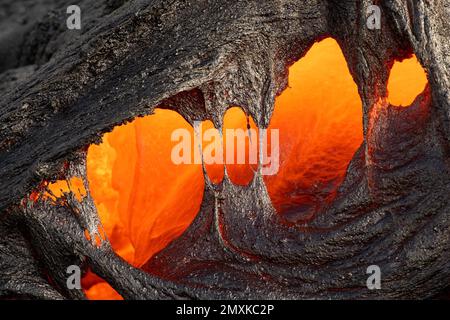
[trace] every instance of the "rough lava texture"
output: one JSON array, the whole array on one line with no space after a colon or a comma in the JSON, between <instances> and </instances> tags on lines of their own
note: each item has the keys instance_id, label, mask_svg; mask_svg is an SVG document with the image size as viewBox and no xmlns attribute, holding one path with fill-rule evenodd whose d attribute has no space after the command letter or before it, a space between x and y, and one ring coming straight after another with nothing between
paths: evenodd
<instances>
[{"instance_id":1,"label":"rough lava texture","mask_svg":"<svg viewBox=\"0 0 450 320\"><path fill-rule=\"evenodd\" d=\"M366 26L368 0L304 0L232 1L166 0L78 1L82 11L82 31L65 29L66 8L73 1L27 1L3 0L0 9L0 297L12 298L83 299L83 292L65 289L67 265L77 264L94 271L127 299L242 298L429 298L444 291L450 282L450 98L448 90L450 83L450 4L445 0L408 0L372 1L382 8L382 30L369 30ZM335 38L341 47L363 102L364 141L348 167L346 178L332 204L317 214L317 218L307 224L287 226L274 211L260 172L248 187L233 185L226 176L221 185L206 184L201 210L187 231L139 269L130 266L113 252L107 238L98 245L84 236L85 229L92 235L99 234L100 224L87 184L85 172L85 153L88 145L99 142L103 133L138 116L151 114L155 107L172 108L189 121L211 119L217 127L221 126L224 112L230 105L240 105L260 127L268 127L276 97L287 85L287 67L304 55L313 43L328 36ZM429 84L409 108L397 108L386 103L386 84L393 61L412 55L416 55L428 74ZM33 190L43 191L43 182L73 177L78 176L84 179L89 194L79 202L71 192L54 204L47 200L32 201L29 196ZM366 267L378 264L382 271L382 290L368 290L366 286Z\"/></svg>"}]
</instances>

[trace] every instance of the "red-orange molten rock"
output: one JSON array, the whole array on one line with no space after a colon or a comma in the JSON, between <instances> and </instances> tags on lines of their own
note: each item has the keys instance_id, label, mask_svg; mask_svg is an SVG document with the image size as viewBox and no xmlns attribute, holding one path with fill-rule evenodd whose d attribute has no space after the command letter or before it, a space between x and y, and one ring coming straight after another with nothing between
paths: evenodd
<instances>
[{"instance_id":1,"label":"red-orange molten rock","mask_svg":"<svg viewBox=\"0 0 450 320\"><path fill-rule=\"evenodd\" d=\"M350 74L344 57L336 41L329 38L313 45L306 55L289 69L289 86L276 100L275 110L269 128L280 128L280 170L276 176L267 176L265 180L274 206L277 210L291 220L308 220L325 204L332 199L338 186L343 180L348 163L363 140L362 125L362 105L355 82Z\"/></svg>"},{"instance_id":2,"label":"red-orange molten rock","mask_svg":"<svg viewBox=\"0 0 450 320\"><path fill-rule=\"evenodd\" d=\"M415 55L400 62L396 60L391 70L387 86L388 94L388 102L393 105L398 106L410 106L417 96L419 94L423 91L428 81L427 76L423 68L418 61Z\"/></svg>"},{"instance_id":3,"label":"red-orange molten rock","mask_svg":"<svg viewBox=\"0 0 450 320\"><path fill-rule=\"evenodd\" d=\"M204 184L201 165L175 165L171 160L172 143L171 134L174 130L182 128L193 131L187 122L176 112L165 110L156 110L155 115L139 118L128 124L117 127L110 133L106 134L101 145L93 145L88 149L87 167L89 186L106 233L115 251L127 261L138 267L144 263L153 255L182 233L192 221L199 209L202 199ZM86 292L88 297L93 299L104 298L116 298L117 294L105 283L92 285Z\"/></svg>"}]
</instances>

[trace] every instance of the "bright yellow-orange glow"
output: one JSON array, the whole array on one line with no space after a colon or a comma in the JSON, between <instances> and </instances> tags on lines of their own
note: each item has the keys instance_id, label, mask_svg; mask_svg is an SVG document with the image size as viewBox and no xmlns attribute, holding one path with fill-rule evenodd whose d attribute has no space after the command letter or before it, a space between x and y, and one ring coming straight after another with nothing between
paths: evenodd
<instances>
[{"instance_id":1,"label":"bright yellow-orange glow","mask_svg":"<svg viewBox=\"0 0 450 320\"><path fill-rule=\"evenodd\" d=\"M289 86L276 100L275 109L269 128L280 128L280 170L276 176L269 176L265 178L270 196L277 211L288 214L291 208L303 208L304 213L302 218L310 218L314 211L329 200L342 180L349 162L363 140L362 131L362 105L356 86L350 74L344 57L336 41L329 38L313 45L306 55L289 68Z\"/></svg>"},{"instance_id":2,"label":"bright yellow-orange glow","mask_svg":"<svg viewBox=\"0 0 450 320\"><path fill-rule=\"evenodd\" d=\"M123 300L123 298L106 282L101 278L89 271L82 279L82 288L89 288L85 292L88 299L97 300Z\"/></svg>"},{"instance_id":3,"label":"bright yellow-orange glow","mask_svg":"<svg viewBox=\"0 0 450 320\"><path fill-rule=\"evenodd\" d=\"M408 106L412 104L415 99L424 89L427 83L427 76L423 68L414 55L411 58L403 60L402 62L396 61L391 70L388 82L388 100L390 104L397 106Z\"/></svg>"},{"instance_id":4,"label":"bright yellow-orange glow","mask_svg":"<svg viewBox=\"0 0 450 320\"><path fill-rule=\"evenodd\" d=\"M155 253L163 248L174 238L180 235L191 222L198 211L201 203L204 184L200 165L175 165L171 159L172 144L171 135L174 130L181 128L193 132L192 128L178 113L167 110L156 110L154 115L137 119L131 123L117 128L105 136L102 145L92 145L88 152L87 166L90 189L106 232L117 251L128 261L138 266L142 265Z\"/></svg>"},{"instance_id":5,"label":"bright yellow-orange glow","mask_svg":"<svg viewBox=\"0 0 450 320\"><path fill-rule=\"evenodd\" d=\"M206 170L208 177L213 183L217 184L222 182L224 175L224 166L226 165L227 171L231 181L236 184L243 185L247 185L252 179L255 171L257 167L256 163L250 163L250 155L249 151L252 146L257 151L257 129L253 120L249 117L248 122L246 116L242 109L238 107L232 107L225 112L223 122L222 137L219 130L215 128L212 122L208 120L201 123L201 130L199 130L199 138L202 142L202 147ZM244 163L239 163L238 158L239 151L245 155ZM232 150L234 157L228 162L227 153ZM232 130L231 137L235 137L232 142L228 137L228 130ZM194 145L191 153L198 152L198 146ZM240 142L244 142L244 148L238 151ZM218 163L211 163L211 161L220 159ZM240 131L244 136L237 137ZM250 132L248 126L255 131ZM217 152L221 155L215 158ZM190 157L194 162L194 155Z\"/></svg>"},{"instance_id":6,"label":"bright yellow-orange glow","mask_svg":"<svg viewBox=\"0 0 450 320\"><path fill-rule=\"evenodd\" d=\"M172 146L171 135L175 129L185 128L193 135L193 129L178 113L167 110L156 110L154 115L138 119L128 124L115 128L113 132L105 134L102 145L93 145L88 149L87 170L90 190L106 233L115 251L133 265L140 266L185 230L199 210L203 194L204 182L200 165L175 165L171 159ZM90 287L86 294L91 298L117 298L118 294L103 282Z\"/></svg>"},{"instance_id":7,"label":"bright yellow-orange glow","mask_svg":"<svg viewBox=\"0 0 450 320\"><path fill-rule=\"evenodd\" d=\"M86 295L88 299L97 300L123 300L123 299L108 283L101 281L97 283L96 283L89 287L89 290L86 291Z\"/></svg>"},{"instance_id":8,"label":"bright yellow-orange glow","mask_svg":"<svg viewBox=\"0 0 450 320\"><path fill-rule=\"evenodd\" d=\"M48 185L48 189L50 190L51 194L47 194L46 196L59 198L64 194L62 193L67 193L71 190L75 195L79 202L86 194L86 190L84 186L81 178L77 177L73 177L68 182L64 180L59 180L55 182Z\"/></svg>"}]
</instances>

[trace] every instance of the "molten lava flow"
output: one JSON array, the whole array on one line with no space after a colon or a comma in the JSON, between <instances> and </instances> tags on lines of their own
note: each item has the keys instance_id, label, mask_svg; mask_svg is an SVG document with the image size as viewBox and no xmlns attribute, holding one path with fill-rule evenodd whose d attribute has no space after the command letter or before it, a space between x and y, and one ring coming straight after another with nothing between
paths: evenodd
<instances>
[{"instance_id":1,"label":"molten lava flow","mask_svg":"<svg viewBox=\"0 0 450 320\"><path fill-rule=\"evenodd\" d=\"M128 124L115 128L111 133L105 134L102 145L93 145L88 149L87 168L89 187L105 231L115 251L134 266L141 266L153 255L182 233L192 221L199 209L203 194L204 182L200 165L175 165L171 158L172 147L171 136L173 131L182 128L193 134L193 129L178 113L168 110L156 110L154 115L138 119ZM87 293L88 297L94 299L118 297L107 284L84 280L91 285Z\"/></svg>"},{"instance_id":2,"label":"molten lava flow","mask_svg":"<svg viewBox=\"0 0 450 320\"><path fill-rule=\"evenodd\" d=\"M52 198L60 198L64 193L68 193L69 191L73 192L77 200L80 201L86 196L86 191L82 179L78 177L74 177L67 181L63 180L59 180L53 183L50 183L47 187L50 192L43 195Z\"/></svg>"},{"instance_id":3,"label":"molten lava flow","mask_svg":"<svg viewBox=\"0 0 450 320\"><path fill-rule=\"evenodd\" d=\"M115 250L128 261L137 266L142 265L155 253L163 248L172 240L181 234L192 221L200 207L204 185L200 165L175 165L171 158L172 145L170 136L174 130L181 128L192 132L192 127L176 112L165 110L156 110L155 115L137 119L129 124L116 128L113 132L106 134L101 145L90 147L87 160L88 177L91 193L98 209L101 220Z\"/></svg>"},{"instance_id":4,"label":"molten lava flow","mask_svg":"<svg viewBox=\"0 0 450 320\"><path fill-rule=\"evenodd\" d=\"M224 116L222 132L215 128L211 121L205 121L199 124L197 131L198 139L202 144L203 159L208 177L215 184L221 183L224 177L224 167L226 166L229 177L233 183L241 185L246 185L253 179L253 173L256 169L257 151L257 129L252 119L246 117L245 113L238 107L232 107L226 111ZM256 152L252 153L254 161L251 161L250 148ZM199 144L195 143L196 147L194 152L197 152Z\"/></svg>"},{"instance_id":5,"label":"molten lava flow","mask_svg":"<svg viewBox=\"0 0 450 320\"><path fill-rule=\"evenodd\" d=\"M363 141L362 128L362 106L357 87L350 74L344 57L337 42L330 37L313 45L306 55L289 68L289 86L276 100L275 109L269 128L280 128L280 169L277 175L265 177L269 194L277 211L293 221L310 219L319 208L332 199L338 186L342 181L347 167L354 153Z\"/></svg>"},{"instance_id":6,"label":"molten lava flow","mask_svg":"<svg viewBox=\"0 0 450 320\"><path fill-rule=\"evenodd\" d=\"M402 62L396 61L395 62L391 70L388 82L388 100L390 104L397 106L409 106L424 89L427 83L427 76L423 68L414 54L411 58L403 60Z\"/></svg>"}]
</instances>

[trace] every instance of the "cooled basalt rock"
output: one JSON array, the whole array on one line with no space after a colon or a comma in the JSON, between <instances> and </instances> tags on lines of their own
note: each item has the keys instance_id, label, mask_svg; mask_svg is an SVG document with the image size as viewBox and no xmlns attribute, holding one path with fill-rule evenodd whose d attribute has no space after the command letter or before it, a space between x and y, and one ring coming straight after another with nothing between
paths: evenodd
<instances>
[{"instance_id":1,"label":"cooled basalt rock","mask_svg":"<svg viewBox=\"0 0 450 320\"><path fill-rule=\"evenodd\" d=\"M76 264L92 269L126 299L224 298L429 298L446 288L450 281L449 124L449 7L445 1L377 1L382 10L381 30L366 29L366 8L372 1L288 1L80 1L84 26L81 31L64 30L65 10L70 1L43 1L42 14L27 22L30 29L12 42L3 29L0 33L0 47L18 57L0 65L2 79L0 105L0 235L0 296L20 298L84 298L83 292L64 288L67 264ZM115 126L141 115L151 114L155 107L172 108L189 121L210 119L220 127L226 108L238 104L263 128L268 126L273 110L275 96L286 87L288 66L303 56L313 43L328 36L335 38L340 45L363 102L364 141L349 165L346 177L334 201L307 224L286 224L274 211L262 177L258 173L249 187L235 186L227 179L219 186L206 186L201 210L187 231L138 270L116 256L106 238L99 245L85 238L85 229L95 235L98 230L97 214L89 194L80 202L69 192L57 203L29 198L32 191L42 192L42 182L79 176L85 180L85 148ZM408 108L399 109L385 102L387 78L395 59L405 58L414 53L428 74L429 85ZM378 264L382 271L382 290L368 290L366 286L366 267ZM25 1L6 1L13 8L2 24L14 24L30 4Z\"/></svg>"}]
</instances>

